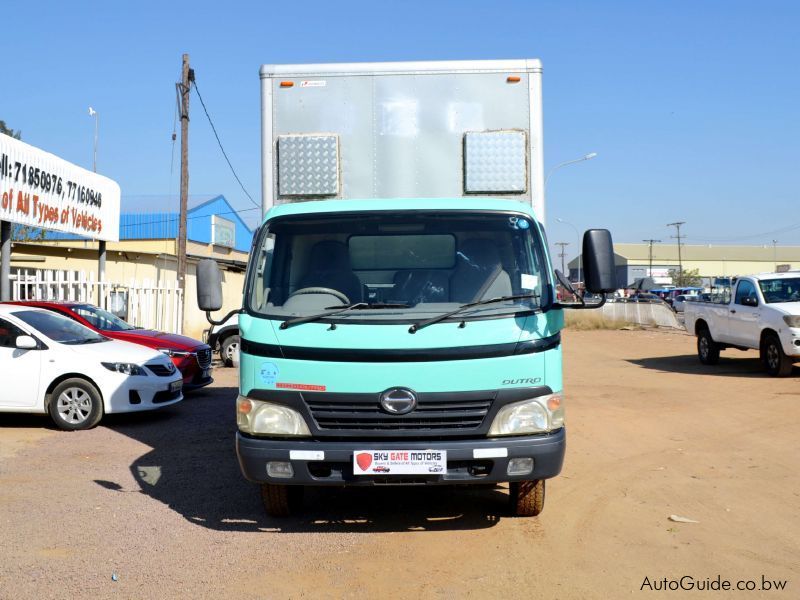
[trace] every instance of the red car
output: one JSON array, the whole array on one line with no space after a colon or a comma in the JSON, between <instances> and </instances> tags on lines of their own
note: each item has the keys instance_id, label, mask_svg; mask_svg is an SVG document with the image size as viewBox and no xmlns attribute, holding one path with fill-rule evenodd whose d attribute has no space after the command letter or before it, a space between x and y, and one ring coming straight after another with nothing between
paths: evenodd
<instances>
[{"instance_id":1,"label":"red car","mask_svg":"<svg viewBox=\"0 0 800 600\"><path fill-rule=\"evenodd\" d=\"M8 303L48 309L71 318L85 326L110 338L134 343L156 349L168 355L183 375L183 390L197 389L214 382L210 375L212 355L210 346L194 339L185 336L137 328L109 312L89 304L77 302L35 301L20 301Z\"/></svg>"}]
</instances>

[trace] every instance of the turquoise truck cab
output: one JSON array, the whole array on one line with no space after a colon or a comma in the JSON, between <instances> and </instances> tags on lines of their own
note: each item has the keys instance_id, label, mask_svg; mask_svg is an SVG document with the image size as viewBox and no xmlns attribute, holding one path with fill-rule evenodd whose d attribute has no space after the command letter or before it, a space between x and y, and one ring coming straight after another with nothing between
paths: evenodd
<instances>
[{"instance_id":1,"label":"turquoise truck cab","mask_svg":"<svg viewBox=\"0 0 800 600\"><path fill-rule=\"evenodd\" d=\"M457 485L509 482L512 514L537 515L544 506L545 481L560 473L566 451L561 349L564 305L557 300L556 284L571 285L552 268L543 231L544 211L540 61L524 60L262 66L262 223L253 241L239 321L241 339L236 448L243 475L260 485L265 508L271 515L286 515L298 506L304 486ZM589 230L584 237L583 273L586 290L599 294L615 290L613 251L607 230ZM221 309L220 273L212 260L198 264L198 305L206 312Z\"/></svg>"}]
</instances>

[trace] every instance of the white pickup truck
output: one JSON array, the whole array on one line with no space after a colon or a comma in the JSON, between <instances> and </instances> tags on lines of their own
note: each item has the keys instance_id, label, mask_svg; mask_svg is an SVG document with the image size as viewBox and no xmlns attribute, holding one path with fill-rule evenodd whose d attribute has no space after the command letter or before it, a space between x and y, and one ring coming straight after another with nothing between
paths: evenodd
<instances>
[{"instance_id":1,"label":"white pickup truck","mask_svg":"<svg viewBox=\"0 0 800 600\"><path fill-rule=\"evenodd\" d=\"M773 376L789 376L792 370L793 363L800 360L800 272L751 275L738 278L733 291L724 303L704 302L687 303L685 310L685 321L687 332L697 336L697 348L700 361L705 364L717 364L721 350L726 348L757 349L768 373Z\"/></svg>"}]
</instances>

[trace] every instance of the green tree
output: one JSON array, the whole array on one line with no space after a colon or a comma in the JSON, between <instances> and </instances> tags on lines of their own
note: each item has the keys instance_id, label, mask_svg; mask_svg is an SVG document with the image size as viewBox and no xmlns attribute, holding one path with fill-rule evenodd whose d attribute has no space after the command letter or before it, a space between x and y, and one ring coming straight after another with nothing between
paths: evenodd
<instances>
[{"instance_id":1,"label":"green tree","mask_svg":"<svg viewBox=\"0 0 800 600\"><path fill-rule=\"evenodd\" d=\"M46 233L44 229L18 224L12 224L12 240L19 241L26 241L41 240L45 239ZM21 140L21 130L14 130L7 126L4 120L0 120L0 133L7 135L17 140Z\"/></svg>"},{"instance_id":2,"label":"green tree","mask_svg":"<svg viewBox=\"0 0 800 600\"><path fill-rule=\"evenodd\" d=\"M20 140L21 138L21 131L19 130L15 131L6 125L5 121L0 120L0 133L8 135L15 139Z\"/></svg>"},{"instance_id":3,"label":"green tree","mask_svg":"<svg viewBox=\"0 0 800 600\"><path fill-rule=\"evenodd\" d=\"M672 280L674 285L678 287L700 287L702 284L702 278L699 273L699 268L694 269L684 269L681 274L677 269L670 269L668 273Z\"/></svg>"}]
</instances>

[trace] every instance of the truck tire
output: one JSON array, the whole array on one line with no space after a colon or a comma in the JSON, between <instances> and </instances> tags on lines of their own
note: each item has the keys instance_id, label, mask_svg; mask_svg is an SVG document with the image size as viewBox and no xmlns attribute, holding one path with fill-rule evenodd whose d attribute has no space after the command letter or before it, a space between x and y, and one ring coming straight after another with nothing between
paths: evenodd
<instances>
[{"instance_id":1,"label":"truck tire","mask_svg":"<svg viewBox=\"0 0 800 600\"><path fill-rule=\"evenodd\" d=\"M50 396L48 411L54 423L59 429L71 431L89 429L95 427L103 417L103 404L100 394L93 384L82 378L71 378L63 381L54 388Z\"/></svg>"},{"instance_id":2,"label":"truck tire","mask_svg":"<svg viewBox=\"0 0 800 600\"><path fill-rule=\"evenodd\" d=\"M714 341L708 329L704 328L698 332L697 339L697 351L700 362L707 365L714 365L719 362L720 354L720 345Z\"/></svg>"},{"instance_id":3,"label":"truck tire","mask_svg":"<svg viewBox=\"0 0 800 600\"><path fill-rule=\"evenodd\" d=\"M793 361L784 353L779 337L773 334L771 334L766 337L762 347L761 357L767 372L770 376L777 377L786 377L790 375L793 367Z\"/></svg>"},{"instance_id":4,"label":"truck tire","mask_svg":"<svg viewBox=\"0 0 800 600\"><path fill-rule=\"evenodd\" d=\"M511 482L509 486L509 497L511 512L512 516L524 517L537 516L543 511L545 500L545 480L534 480L530 481L519 481Z\"/></svg>"},{"instance_id":5,"label":"truck tire","mask_svg":"<svg viewBox=\"0 0 800 600\"><path fill-rule=\"evenodd\" d=\"M261 497L265 510L269 516L276 517L287 517L298 512L302 505L303 491L303 486L293 486L274 484L261 484Z\"/></svg>"},{"instance_id":6,"label":"truck tire","mask_svg":"<svg viewBox=\"0 0 800 600\"><path fill-rule=\"evenodd\" d=\"M233 367L233 356L235 352L239 351L240 345L240 336L237 334L232 334L223 339L220 348L220 356L226 367Z\"/></svg>"}]
</instances>

